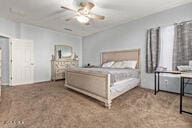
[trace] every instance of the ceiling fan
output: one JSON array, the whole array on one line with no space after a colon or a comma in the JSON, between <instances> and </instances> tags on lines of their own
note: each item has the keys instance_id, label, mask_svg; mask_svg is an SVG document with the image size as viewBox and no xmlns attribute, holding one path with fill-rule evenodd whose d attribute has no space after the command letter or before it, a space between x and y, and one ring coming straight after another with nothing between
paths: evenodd
<instances>
[{"instance_id":1,"label":"ceiling fan","mask_svg":"<svg viewBox=\"0 0 192 128\"><path fill-rule=\"evenodd\" d=\"M75 16L71 18L65 20L67 21L71 21L69 20L75 19L81 23L85 24L86 25L90 25L89 20L90 22L90 19L104 20L105 18L105 16L101 16L101 15L94 14L90 12L91 10L95 5L93 3L89 2L81 2L80 4L80 8L78 10L74 10L67 7L61 6L61 8L67 10L71 11L75 13Z\"/></svg>"}]
</instances>

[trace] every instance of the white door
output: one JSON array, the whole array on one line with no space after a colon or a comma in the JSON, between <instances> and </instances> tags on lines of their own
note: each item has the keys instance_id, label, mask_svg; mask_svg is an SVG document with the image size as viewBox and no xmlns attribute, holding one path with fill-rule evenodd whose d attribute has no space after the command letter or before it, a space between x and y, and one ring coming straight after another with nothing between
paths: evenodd
<instances>
[{"instance_id":1,"label":"white door","mask_svg":"<svg viewBox=\"0 0 192 128\"><path fill-rule=\"evenodd\" d=\"M16 39L12 39L11 44L11 59L11 73L12 71L11 78L11 85L15 85L30 84L34 82L34 66L33 45L33 41L29 40Z\"/></svg>"}]
</instances>

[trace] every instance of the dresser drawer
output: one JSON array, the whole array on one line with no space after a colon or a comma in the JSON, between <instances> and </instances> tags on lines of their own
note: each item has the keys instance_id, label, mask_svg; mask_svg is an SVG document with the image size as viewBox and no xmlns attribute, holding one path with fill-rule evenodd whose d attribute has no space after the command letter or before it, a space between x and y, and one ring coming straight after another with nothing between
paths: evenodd
<instances>
[{"instance_id":1,"label":"dresser drawer","mask_svg":"<svg viewBox=\"0 0 192 128\"><path fill-rule=\"evenodd\" d=\"M64 63L64 65L70 65L71 63L71 61L66 61L62 63Z\"/></svg>"},{"instance_id":2,"label":"dresser drawer","mask_svg":"<svg viewBox=\"0 0 192 128\"><path fill-rule=\"evenodd\" d=\"M63 73L57 73L56 75L56 79L64 79L65 78L65 74Z\"/></svg>"},{"instance_id":3,"label":"dresser drawer","mask_svg":"<svg viewBox=\"0 0 192 128\"><path fill-rule=\"evenodd\" d=\"M61 69L62 70L66 70L68 66L66 65L64 65L60 66L62 65L57 66L59 65L55 66L55 70Z\"/></svg>"},{"instance_id":4,"label":"dresser drawer","mask_svg":"<svg viewBox=\"0 0 192 128\"><path fill-rule=\"evenodd\" d=\"M72 63L70 64L77 66L78 66L78 62L76 61L72 61Z\"/></svg>"},{"instance_id":5,"label":"dresser drawer","mask_svg":"<svg viewBox=\"0 0 192 128\"><path fill-rule=\"evenodd\" d=\"M65 67L68 65L71 65L73 63L69 62L57 62L59 63L55 63L56 67L62 67L60 68Z\"/></svg>"},{"instance_id":6,"label":"dresser drawer","mask_svg":"<svg viewBox=\"0 0 192 128\"><path fill-rule=\"evenodd\" d=\"M63 67L67 64L55 64L56 67Z\"/></svg>"},{"instance_id":7,"label":"dresser drawer","mask_svg":"<svg viewBox=\"0 0 192 128\"><path fill-rule=\"evenodd\" d=\"M65 69L58 68L57 70L56 68L56 73L64 73L66 69L64 68Z\"/></svg>"}]
</instances>

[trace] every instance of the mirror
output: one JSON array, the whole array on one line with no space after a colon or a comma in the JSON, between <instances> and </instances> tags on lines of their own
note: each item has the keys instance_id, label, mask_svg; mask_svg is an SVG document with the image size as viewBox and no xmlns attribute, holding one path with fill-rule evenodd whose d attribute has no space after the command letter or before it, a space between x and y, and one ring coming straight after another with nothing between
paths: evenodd
<instances>
[{"instance_id":1,"label":"mirror","mask_svg":"<svg viewBox=\"0 0 192 128\"><path fill-rule=\"evenodd\" d=\"M72 47L71 46L63 45L55 45L55 51L56 59L69 58L73 55Z\"/></svg>"}]
</instances>

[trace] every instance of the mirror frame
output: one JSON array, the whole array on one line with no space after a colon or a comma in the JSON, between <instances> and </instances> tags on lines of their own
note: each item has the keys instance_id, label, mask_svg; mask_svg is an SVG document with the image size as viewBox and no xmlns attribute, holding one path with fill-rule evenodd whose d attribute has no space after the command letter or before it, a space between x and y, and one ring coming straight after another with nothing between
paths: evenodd
<instances>
[{"instance_id":1,"label":"mirror frame","mask_svg":"<svg viewBox=\"0 0 192 128\"><path fill-rule=\"evenodd\" d=\"M71 48L71 52L72 52L71 56L67 57L63 57L59 59L70 59L73 55L73 48L71 46L67 45L55 45L54 52L55 50L55 59L59 60L57 52L57 46L60 46L65 47L63 46Z\"/></svg>"}]
</instances>

